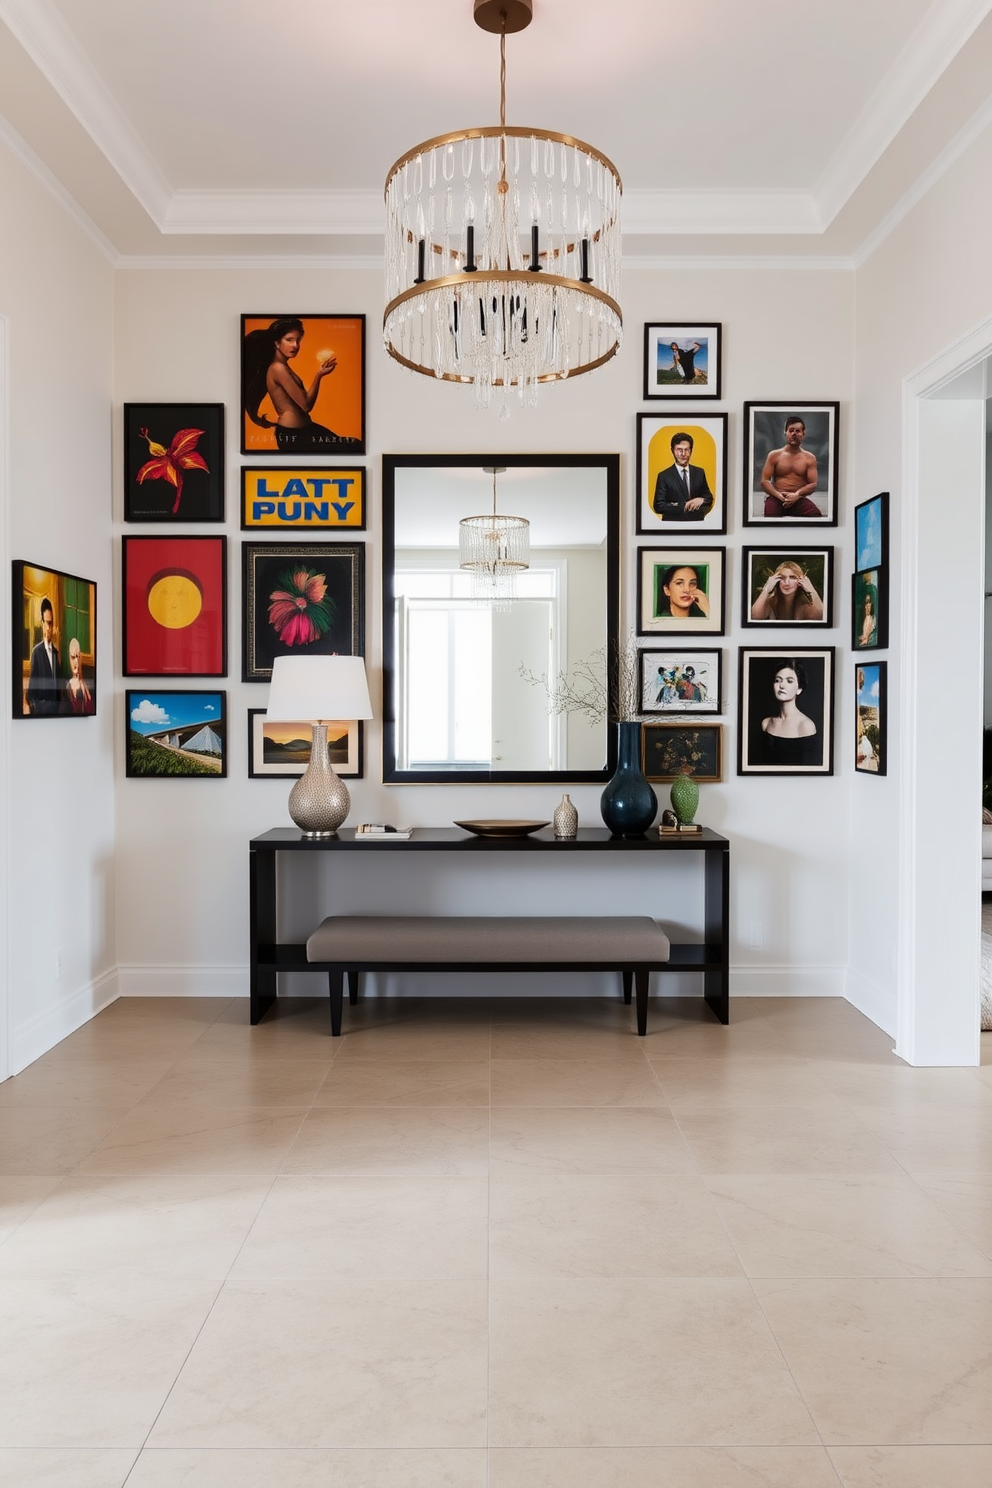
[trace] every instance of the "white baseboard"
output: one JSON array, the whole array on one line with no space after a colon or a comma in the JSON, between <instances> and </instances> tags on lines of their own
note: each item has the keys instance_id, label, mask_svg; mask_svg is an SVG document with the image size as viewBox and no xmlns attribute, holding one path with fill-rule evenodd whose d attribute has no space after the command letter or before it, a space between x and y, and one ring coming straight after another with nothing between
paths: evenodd
<instances>
[{"instance_id":1,"label":"white baseboard","mask_svg":"<svg viewBox=\"0 0 992 1488\"><path fill-rule=\"evenodd\" d=\"M848 968L846 996L850 1003L895 1040L898 1012L894 997L884 988L854 969Z\"/></svg>"},{"instance_id":2,"label":"white baseboard","mask_svg":"<svg viewBox=\"0 0 992 1488\"><path fill-rule=\"evenodd\" d=\"M11 1030L11 1074L17 1074L82 1026L116 999L118 995L118 971L111 969L21 1025Z\"/></svg>"},{"instance_id":3,"label":"white baseboard","mask_svg":"<svg viewBox=\"0 0 992 1488\"><path fill-rule=\"evenodd\" d=\"M249 968L246 964L233 966L163 965L122 965L117 968L118 995L124 997L247 997L249 992Z\"/></svg>"},{"instance_id":4,"label":"white baseboard","mask_svg":"<svg viewBox=\"0 0 992 1488\"><path fill-rule=\"evenodd\" d=\"M731 997L845 997L846 968L842 966L816 966L749 965L730 968L730 985Z\"/></svg>"}]
</instances>

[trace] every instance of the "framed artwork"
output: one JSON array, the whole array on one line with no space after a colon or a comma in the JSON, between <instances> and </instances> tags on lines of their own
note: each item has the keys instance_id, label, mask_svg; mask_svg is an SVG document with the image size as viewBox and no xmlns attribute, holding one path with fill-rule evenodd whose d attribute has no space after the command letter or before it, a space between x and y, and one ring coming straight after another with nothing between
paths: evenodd
<instances>
[{"instance_id":1,"label":"framed artwork","mask_svg":"<svg viewBox=\"0 0 992 1488\"><path fill-rule=\"evenodd\" d=\"M834 548L792 547L774 549L745 547L742 552L742 623L745 627L778 626L828 627L832 624Z\"/></svg>"},{"instance_id":2,"label":"framed artwork","mask_svg":"<svg viewBox=\"0 0 992 1488\"><path fill-rule=\"evenodd\" d=\"M124 405L124 519L128 522L160 522L165 523L220 522L224 521L224 404L138 403Z\"/></svg>"},{"instance_id":3,"label":"framed artwork","mask_svg":"<svg viewBox=\"0 0 992 1488\"><path fill-rule=\"evenodd\" d=\"M643 713L707 715L721 712L721 651L677 648L669 650L640 649L638 653L638 665L640 696L639 711Z\"/></svg>"},{"instance_id":4,"label":"framed artwork","mask_svg":"<svg viewBox=\"0 0 992 1488\"><path fill-rule=\"evenodd\" d=\"M885 661L859 662L855 666L856 737L855 744L855 772L885 776L887 748L887 665Z\"/></svg>"},{"instance_id":5,"label":"framed artwork","mask_svg":"<svg viewBox=\"0 0 992 1488\"><path fill-rule=\"evenodd\" d=\"M274 658L283 655L364 655L364 544L316 543L259 544L243 542L243 682L269 681Z\"/></svg>"},{"instance_id":6,"label":"framed artwork","mask_svg":"<svg viewBox=\"0 0 992 1488\"><path fill-rule=\"evenodd\" d=\"M888 563L888 530L889 492L883 492L855 506L856 570L861 571L880 568Z\"/></svg>"},{"instance_id":7,"label":"framed artwork","mask_svg":"<svg viewBox=\"0 0 992 1488\"><path fill-rule=\"evenodd\" d=\"M311 743L311 727L309 722L269 722L263 709L248 709L248 774L250 778L293 777L302 775L310 761ZM360 777L363 773L363 722L353 721L328 723L328 755L335 772L342 777Z\"/></svg>"},{"instance_id":8,"label":"framed artwork","mask_svg":"<svg viewBox=\"0 0 992 1488\"><path fill-rule=\"evenodd\" d=\"M638 552L637 589L638 634L645 636L659 634L724 634L725 549L640 548Z\"/></svg>"},{"instance_id":9,"label":"framed artwork","mask_svg":"<svg viewBox=\"0 0 992 1488\"><path fill-rule=\"evenodd\" d=\"M678 416L641 413L637 414L637 533L643 535L684 532L699 536L726 532L727 440L728 414L716 413L686 419Z\"/></svg>"},{"instance_id":10,"label":"framed artwork","mask_svg":"<svg viewBox=\"0 0 992 1488\"><path fill-rule=\"evenodd\" d=\"M718 399L721 394L721 323L667 322L645 324L644 369L644 400L663 398L672 399Z\"/></svg>"},{"instance_id":11,"label":"framed artwork","mask_svg":"<svg viewBox=\"0 0 992 1488\"><path fill-rule=\"evenodd\" d=\"M226 582L226 538L222 536L123 537L122 542L122 669L125 676L156 675L225 676L227 671Z\"/></svg>"},{"instance_id":12,"label":"framed artwork","mask_svg":"<svg viewBox=\"0 0 992 1488\"><path fill-rule=\"evenodd\" d=\"M888 644L888 615L887 566L880 566L852 575L852 647L856 652L885 648Z\"/></svg>"},{"instance_id":13,"label":"framed artwork","mask_svg":"<svg viewBox=\"0 0 992 1488\"><path fill-rule=\"evenodd\" d=\"M682 775L688 775L699 782L714 782L722 780L722 724L665 724L645 723L642 727L643 774L651 781L672 781Z\"/></svg>"},{"instance_id":14,"label":"framed artwork","mask_svg":"<svg viewBox=\"0 0 992 1488\"><path fill-rule=\"evenodd\" d=\"M241 471L241 530L271 529L313 531L341 530L362 531L366 528L365 471L363 467L282 468L271 467L243 467Z\"/></svg>"},{"instance_id":15,"label":"framed artwork","mask_svg":"<svg viewBox=\"0 0 992 1488\"><path fill-rule=\"evenodd\" d=\"M241 452L247 455L280 455L292 458L365 454L365 315L267 315L241 316Z\"/></svg>"},{"instance_id":16,"label":"framed artwork","mask_svg":"<svg viewBox=\"0 0 992 1488\"><path fill-rule=\"evenodd\" d=\"M156 691L127 689L125 694L127 735L126 742L126 775L130 777L219 779L227 776L227 742L226 693L222 691Z\"/></svg>"},{"instance_id":17,"label":"framed artwork","mask_svg":"<svg viewBox=\"0 0 992 1488\"><path fill-rule=\"evenodd\" d=\"M834 647L810 649L740 648L740 665L738 746L739 750L738 774L770 775L829 775L833 773L833 727Z\"/></svg>"},{"instance_id":18,"label":"framed artwork","mask_svg":"<svg viewBox=\"0 0 992 1488\"><path fill-rule=\"evenodd\" d=\"M58 570L16 559L12 564L12 718L82 717L95 715L97 707L97 678L96 583Z\"/></svg>"},{"instance_id":19,"label":"framed artwork","mask_svg":"<svg viewBox=\"0 0 992 1488\"><path fill-rule=\"evenodd\" d=\"M837 480L839 464L839 402L745 402L744 407L744 525L753 526L771 524L799 526L837 524Z\"/></svg>"}]
</instances>

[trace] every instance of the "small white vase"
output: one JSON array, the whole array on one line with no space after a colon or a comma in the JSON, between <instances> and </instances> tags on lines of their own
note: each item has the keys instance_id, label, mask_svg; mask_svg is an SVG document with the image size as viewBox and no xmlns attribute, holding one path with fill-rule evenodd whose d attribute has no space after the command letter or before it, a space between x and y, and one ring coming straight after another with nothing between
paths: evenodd
<instances>
[{"instance_id":1,"label":"small white vase","mask_svg":"<svg viewBox=\"0 0 992 1488\"><path fill-rule=\"evenodd\" d=\"M564 794L553 815L553 827L555 837L561 839L575 838L578 830L578 813L568 794Z\"/></svg>"}]
</instances>

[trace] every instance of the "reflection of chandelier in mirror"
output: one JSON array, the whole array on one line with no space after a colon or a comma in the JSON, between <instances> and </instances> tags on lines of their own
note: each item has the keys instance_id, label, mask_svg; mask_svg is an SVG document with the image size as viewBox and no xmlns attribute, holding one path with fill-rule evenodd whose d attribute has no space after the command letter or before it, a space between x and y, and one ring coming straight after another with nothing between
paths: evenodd
<instances>
[{"instance_id":1,"label":"reflection of chandelier in mirror","mask_svg":"<svg viewBox=\"0 0 992 1488\"><path fill-rule=\"evenodd\" d=\"M621 342L619 174L604 154L570 136L505 124L505 36L530 24L533 0L475 0L475 20L481 28L501 35L500 124L439 136L405 153L390 170L386 183L386 299L384 338L387 351L409 369L449 381L475 384L478 402L486 405L500 388L504 414L510 389L534 403L539 383L568 378L601 366L615 354Z\"/></svg>"},{"instance_id":2,"label":"reflection of chandelier in mirror","mask_svg":"<svg viewBox=\"0 0 992 1488\"><path fill-rule=\"evenodd\" d=\"M490 603L497 609L506 609L515 598L517 575L529 567L529 520L523 517L497 514L497 476L507 468L495 466L482 468L493 476L493 501L491 513L463 518L459 524L459 546L460 568L472 573L472 598Z\"/></svg>"}]
</instances>

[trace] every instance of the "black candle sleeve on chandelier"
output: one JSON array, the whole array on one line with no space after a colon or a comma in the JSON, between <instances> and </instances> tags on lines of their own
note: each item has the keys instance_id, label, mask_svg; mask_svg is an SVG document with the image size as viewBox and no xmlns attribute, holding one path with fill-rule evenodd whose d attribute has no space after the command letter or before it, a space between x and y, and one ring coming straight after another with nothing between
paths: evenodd
<instances>
[{"instance_id":1,"label":"black candle sleeve on chandelier","mask_svg":"<svg viewBox=\"0 0 992 1488\"><path fill-rule=\"evenodd\" d=\"M588 238L583 238L581 245L581 271L580 282L590 284L594 281L589 272L589 242Z\"/></svg>"},{"instance_id":2,"label":"black candle sleeve on chandelier","mask_svg":"<svg viewBox=\"0 0 992 1488\"><path fill-rule=\"evenodd\" d=\"M469 273L477 272L477 266L475 262L474 251L474 226L470 224L467 227L467 239L466 260L464 268L464 272Z\"/></svg>"},{"instance_id":3,"label":"black candle sleeve on chandelier","mask_svg":"<svg viewBox=\"0 0 992 1488\"><path fill-rule=\"evenodd\" d=\"M413 280L414 284L421 284L425 282L425 239L420 239L418 245L418 272L417 277Z\"/></svg>"},{"instance_id":4,"label":"black candle sleeve on chandelier","mask_svg":"<svg viewBox=\"0 0 992 1488\"><path fill-rule=\"evenodd\" d=\"M528 266L529 272L536 272L540 271L541 267L539 260L539 232L537 224L533 224L531 230L531 261Z\"/></svg>"}]
</instances>

